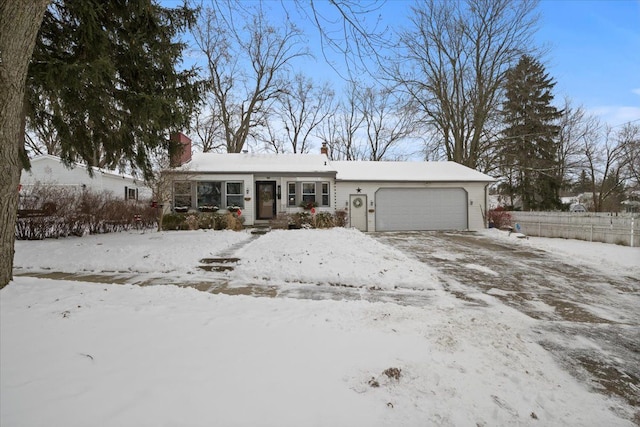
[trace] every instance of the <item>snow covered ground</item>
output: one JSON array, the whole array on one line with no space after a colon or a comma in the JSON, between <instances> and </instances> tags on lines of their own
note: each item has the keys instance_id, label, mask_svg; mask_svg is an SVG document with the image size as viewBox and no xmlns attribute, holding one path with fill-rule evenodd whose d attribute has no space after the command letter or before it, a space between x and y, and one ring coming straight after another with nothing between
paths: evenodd
<instances>
[{"instance_id":1,"label":"snow covered ground","mask_svg":"<svg viewBox=\"0 0 640 427\"><path fill-rule=\"evenodd\" d=\"M230 256L241 258L236 268L224 277L234 286L274 286L284 290L295 286L359 287L361 293L408 291L426 295L427 303L421 306L377 302L264 298L215 294L174 286L141 286L89 283L19 276L0 293L0 426L214 426L485 426L508 425L583 426L632 426L629 416L635 411L619 401L590 391L559 366L551 355L537 343L536 321L487 294L474 295L487 304L472 306L443 290L435 269L356 230L319 230L274 231L258 238L246 232L207 232L127 233L16 243L16 272L21 274L54 271L103 274L115 272L159 279L170 275L175 282L207 280L207 273L197 269L200 258ZM613 274L637 272L640 249L580 242L579 246L549 239L511 240L516 245L531 245L597 265ZM502 233L492 233L492 239L510 239ZM473 266L481 275L484 266Z\"/></svg>"}]
</instances>

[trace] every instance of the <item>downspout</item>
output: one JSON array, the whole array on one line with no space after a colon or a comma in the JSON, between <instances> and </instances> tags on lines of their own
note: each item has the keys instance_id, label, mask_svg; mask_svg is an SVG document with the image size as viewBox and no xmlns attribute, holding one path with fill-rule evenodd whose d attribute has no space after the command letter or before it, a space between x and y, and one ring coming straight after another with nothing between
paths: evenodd
<instances>
[{"instance_id":1,"label":"downspout","mask_svg":"<svg viewBox=\"0 0 640 427\"><path fill-rule=\"evenodd\" d=\"M485 205L484 203L485 208L481 207L480 207L483 219L483 223L485 230L487 227L487 212L486 207L488 207L488 187L491 183L487 183L484 188L484 197Z\"/></svg>"}]
</instances>

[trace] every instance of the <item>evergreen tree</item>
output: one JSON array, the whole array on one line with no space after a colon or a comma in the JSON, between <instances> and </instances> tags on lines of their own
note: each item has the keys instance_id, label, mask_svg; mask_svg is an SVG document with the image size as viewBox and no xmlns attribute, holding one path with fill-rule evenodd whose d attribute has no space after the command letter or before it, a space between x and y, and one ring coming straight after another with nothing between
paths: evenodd
<instances>
[{"instance_id":1,"label":"evergreen tree","mask_svg":"<svg viewBox=\"0 0 640 427\"><path fill-rule=\"evenodd\" d=\"M7 285L12 278L14 253L15 229L18 200L18 190L21 170L19 159L19 153L23 143L22 115L28 66L42 19L49 0L17 0L7 1L1 0L0 5L0 289Z\"/></svg>"},{"instance_id":2,"label":"evergreen tree","mask_svg":"<svg viewBox=\"0 0 640 427\"><path fill-rule=\"evenodd\" d=\"M523 56L515 67L507 71L506 79L506 99L503 105L503 117L506 127L503 133L504 139L499 149L506 175L513 177L508 187L521 198L523 210L547 210L561 208L559 193L562 181L555 173L557 169L556 142L555 138L560 130L556 123L561 114L551 103L553 99L552 90L555 85L540 62L529 56Z\"/></svg>"},{"instance_id":3,"label":"evergreen tree","mask_svg":"<svg viewBox=\"0 0 640 427\"><path fill-rule=\"evenodd\" d=\"M196 11L186 6L173 9L162 7L153 0L118 0L105 2L101 0L54 0L46 11L30 66L27 84L27 123L32 127L50 124L59 138L61 156L65 162L84 161L87 165L113 168L127 166L150 175L149 152L157 148L169 149L168 133L188 127L192 110L199 97L195 69L179 69L185 44L177 39L179 33L194 22Z\"/></svg>"},{"instance_id":4,"label":"evergreen tree","mask_svg":"<svg viewBox=\"0 0 640 427\"><path fill-rule=\"evenodd\" d=\"M587 174L586 170L582 170L579 178L577 182L573 186L573 193L579 194L589 192L592 188L592 182Z\"/></svg>"}]
</instances>

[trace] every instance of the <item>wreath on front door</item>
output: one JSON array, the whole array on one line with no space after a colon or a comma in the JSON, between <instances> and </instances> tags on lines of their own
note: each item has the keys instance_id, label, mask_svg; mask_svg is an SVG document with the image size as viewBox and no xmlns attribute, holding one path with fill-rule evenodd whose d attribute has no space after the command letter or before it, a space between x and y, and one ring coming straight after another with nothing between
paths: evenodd
<instances>
[{"instance_id":1,"label":"wreath on front door","mask_svg":"<svg viewBox=\"0 0 640 427\"><path fill-rule=\"evenodd\" d=\"M261 200L263 203L266 202L271 202L272 198L272 193L270 190L266 189L262 189L261 192Z\"/></svg>"},{"instance_id":2,"label":"wreath on front door","mask_svg":"<svg viewBox=\"0 0 640 427\"><path fill-rule=\"evenodd\" d=\"M363 203L362 199L360 198L355 198L353 201L353 205L355 208L359 208L362 207Z\"/></svg>"}]
</instances>

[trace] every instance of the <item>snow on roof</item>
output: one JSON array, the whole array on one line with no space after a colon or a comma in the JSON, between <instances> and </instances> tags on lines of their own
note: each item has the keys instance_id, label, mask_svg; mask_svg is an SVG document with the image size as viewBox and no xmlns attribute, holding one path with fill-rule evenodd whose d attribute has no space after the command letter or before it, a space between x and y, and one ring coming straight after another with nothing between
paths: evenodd
<instances>
[{"instance_id":1,"label":"snow on roof","mask_svg":"<svg viewBox=\"0 0 640 427\"><path fill-rule=\"evenodd\" d=\"M379 162L367 161L330 161L324 154L276 154L230 153L226 154L214 153L198 153L193 155L192 161L184 165L181 169L185 171L198 172L233 173L337 173L336 179L340 181L428 181L457 182L462 181L485 182L494 182L494 178L454 162L405 162L383 161Z\"/></svg>"},{"instance_id":2,"label":"snow on roof","mask_svg":"<svg viewBox=\"0 0 640 427\"><path fill-rule=\"evenodd\" d=\"M53 162L58 163L63 166L67 169L72 169L77 168L87 170L87 165L82 163L77 162L73 163L69 166L65 165L60 157L48 154L41 154L43 155L38 155L29 160L31 163L48 162ZM106 175L133 180L138 180L136 177L128 174L120 173L114 170L100 168L92 165L89 169L90 169L95 173L100 173ZM142 182L144 180L140 180Z\"/></svg>"},{"instance_id":3,"label":"snow on roof","mask_svg":"<svg viewBox=\"0 0 640 427\"><path fill-rule=\"evenodd\" d=\"M234 173L335 173L335 169L331 165L326 155L320 154L316 155L308 154L281 154L231 153L222 154L216 153L195 153L190 162L184 165L182 169L190 171L201 172Z\"/></svg>"},{"instance_id":4,"label":"snow on roof","mask_svg":"<svg viewBox=\"0 0 640 427\"><path fill-rule=\"evenodd\" d=\"M366 161L335 161L331 163L337 170L337 179L347 181L441 181L445 182L454 181L494 182L494 178L462 165L451 161L435 162L416 162L382 161L378 162Z\"/></svg>"}]
</instances>

